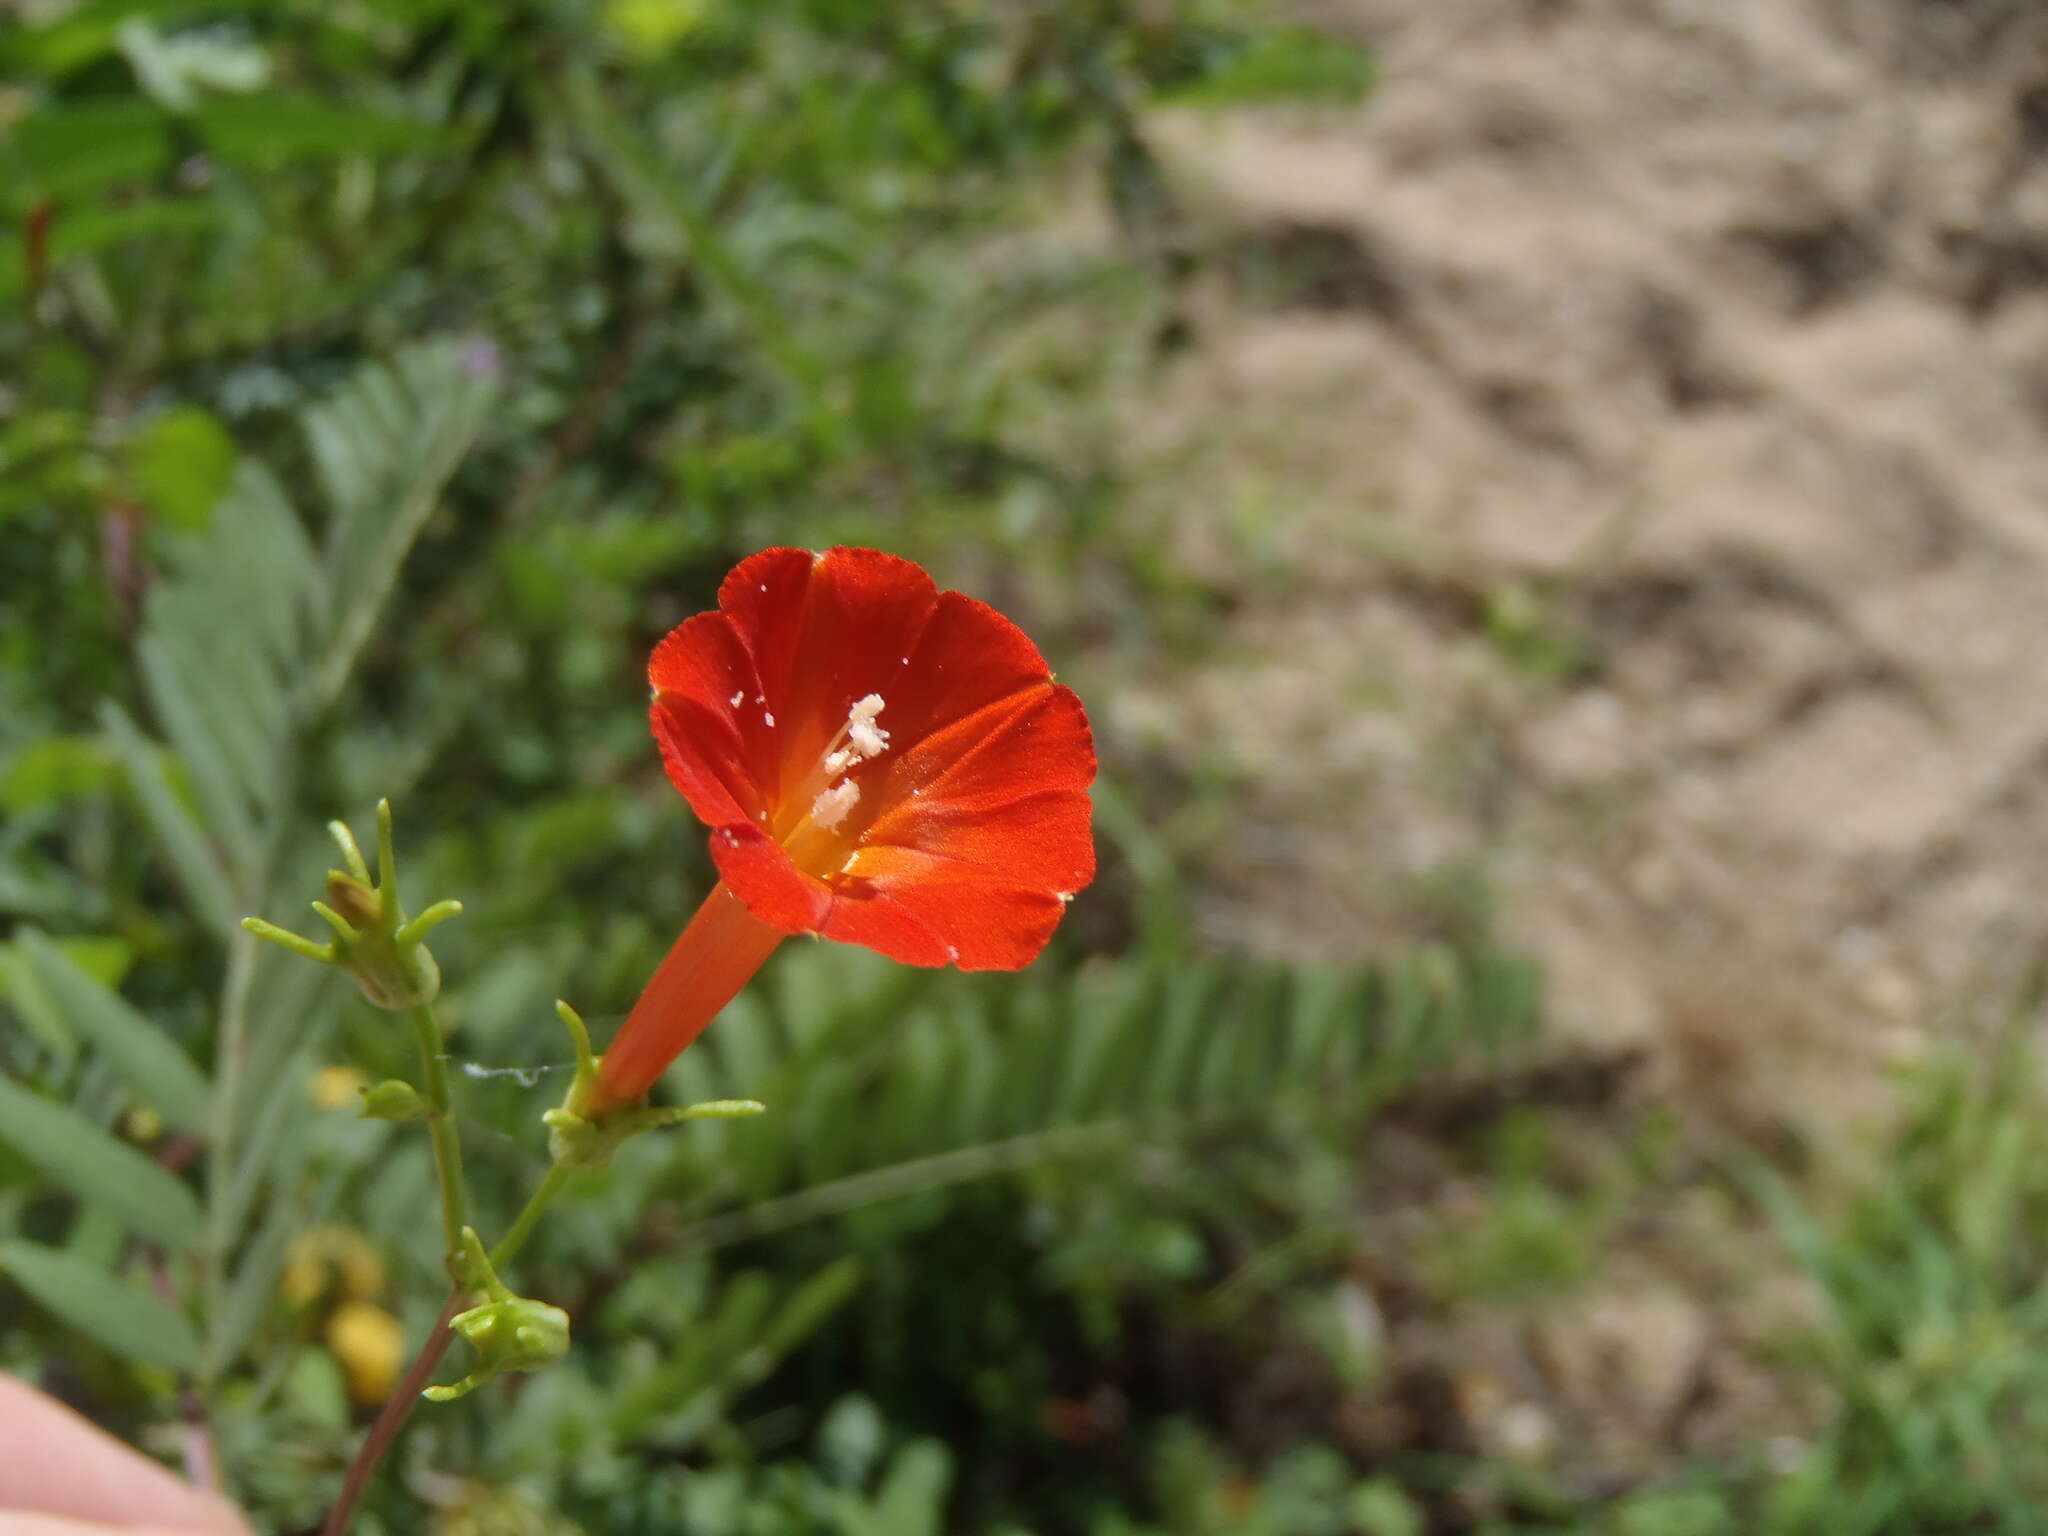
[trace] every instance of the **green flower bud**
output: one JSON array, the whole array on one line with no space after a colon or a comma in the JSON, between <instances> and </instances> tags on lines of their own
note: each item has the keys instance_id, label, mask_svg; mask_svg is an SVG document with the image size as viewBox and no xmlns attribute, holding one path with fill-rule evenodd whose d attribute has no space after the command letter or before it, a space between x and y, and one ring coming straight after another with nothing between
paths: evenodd
<instances>
[{"instance_id":1,"label":"green flower bud","mask_svg":"<svg viewBox=\"0 0 2048 1536\"><path fill-rule=\"evenodd\" d=\"M412 1084L401 1080L391 1079L363 1088L360 1118L394 1121L423 1121L432 1117L433 1107Z\"/></svg>"}]
</instances>

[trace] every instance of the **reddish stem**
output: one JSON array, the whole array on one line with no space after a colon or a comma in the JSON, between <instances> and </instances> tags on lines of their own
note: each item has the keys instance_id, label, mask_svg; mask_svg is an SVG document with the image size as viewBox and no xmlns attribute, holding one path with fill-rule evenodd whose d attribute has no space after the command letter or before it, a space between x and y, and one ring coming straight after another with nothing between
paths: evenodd
<instances>
[{"instance_id":1,"label":"reddish stem","mask_svg":"<svg viewBox=\"0 0 2048 1536\"><path fill-rule=\"evenodd\" d=\"M433 1372L452 1341L451 1319L467 1305L467 1295L459 1290L452 1294L407 1372L374 1421L346 1475L342 1488L323 1526L321 1536L343 1536L367 1485L418 1401Z\"/></svg>"}]
</instances>

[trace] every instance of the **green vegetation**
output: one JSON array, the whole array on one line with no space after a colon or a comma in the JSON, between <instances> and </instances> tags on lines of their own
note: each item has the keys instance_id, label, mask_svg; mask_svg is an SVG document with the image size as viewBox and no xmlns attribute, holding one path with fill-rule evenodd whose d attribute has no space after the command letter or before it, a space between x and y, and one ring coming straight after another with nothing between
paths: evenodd
<instances>
[{"instance_id":1,"label":"green vegetation","mask_svg":"<svg viewBox=\"0 0 2048 1536\"><path fill-rule=\"evenodd\" d=\"M1198 649L1209 593L1123 505L1108 390L1159 363L1196 264L1143 131L1146 111L1354 99L1372 83L1357 47L1245 4L891 5L872 0L363 0L35 0L0 38L0 1323L0 1366L39 1378L125 1434L202 1415L234 1491L266 1531L316 1523L391 1372L370 1340L387 1310L418 1340L441 1297L434 1167L419 1127L355 1118L353 1084L408 1072L414 1039L335 980L251 941L239 916L288 917L327 861L320 823L396 801L409 895L459 893L468 911L435 933L473 1199L500 1232L543 1166L540 1115L567 1083L555 996L613 1025L711 879L700 836L660 774L643 720L645 653L740 554L769 543L886 545L1014 608L1098 709L1124 657ZM1532 1061L1538 978L1492 940L1478 873L1416 894L1446 938L1353 970L1277 966L1195 942L1182 898L1187 842L1228 808L1230 768L1192 785L1137 755L1111 756L1098 800L1104 871L1042 964L1017 978L918 973L837 947L790 945L669 1079L671 1098L759 1097L768 1116L650 1135L563 1200L518 1264L518 1284L576 1319L566 1362L418 1415L363 1531L1342 1536L1446 1531L1821 1535L2042 1529L2048 1341L2037 1282L2048 1217L2042 1088L2032 1059L1931 1069L1883 1155L1854 1180L1753 1171ZM1680 1198L1698 1198L1818 1301L1761 1365L1818 1406L1793 1432L1595 1479L1564 1450L1530 1455L1469 1438L1458 1323L1570 1307ZM1586 646L1533 591L1487 593L1482 632L1536 687L1587 666Z\"/></svg>"}]
</instances>

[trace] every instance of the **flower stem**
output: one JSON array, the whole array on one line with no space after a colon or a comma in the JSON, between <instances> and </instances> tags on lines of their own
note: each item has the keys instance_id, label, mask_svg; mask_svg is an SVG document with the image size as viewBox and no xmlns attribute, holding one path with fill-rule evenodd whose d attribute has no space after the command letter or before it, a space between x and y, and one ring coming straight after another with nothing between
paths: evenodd
<instances>
[{"instance_id":1,"label":"flower stem","mask_svg":"<svg viewBox=\"0 0 2048 1536\"><path fill-rule=\"evenodd\" d=\"M442 1034L432 1004L421 1004L410 1010L422 1061L423 1085L432 1113L428 1120L439 1184L447 1261L451 1274L459 1278L462 1247L461 1232L467 1221L459 1141L444 1062Z\"/></svg>"},{"instance_id":2,"label":"flower stem","mask_svg":"<svg viewBox=\"0 0 2048 1536\"><path fill-rule=\"evenodd\" d=\"M571 1168L564 1164L552 1164L504 1236L490 1252L490 1263L495 1268L501 1268L511 1261L529 1238L546 1208L565 1183Z\"/></svg>"},{"instance_id":3,"label":"flower stem","mask_svg":"<svg viewBox=\"0 0 2048 1536\"><path fill-rule=\"evenodd\" d=\"M343 1486L322 1527L321 1536L343 1536L370 1479L419 1399L432 1373L452 1341L451 1320L468 1302L468 1292L458 1286L443 1308L420 1351L374 1421L345 1476Z\"/></svg>"},{"instance_id":4,"label":"flower stem","mask_svg":"<svg viewBox=\"0 0 2048 1536\"><path fill-rule=\"evenodd\" d=\"M470 1302L467 1288L458 1284L407 1372L374 1421L346 1475L341 1491L322 1528L322 1536L342 1536L368 1483L419 1399L433 1372L452 1341L451 1319ZM494 1268L510 1263L534 1231L542 1214L566 1182L570 1167L553 1164L489 1257Z\"/></svg>"}]
</instances>

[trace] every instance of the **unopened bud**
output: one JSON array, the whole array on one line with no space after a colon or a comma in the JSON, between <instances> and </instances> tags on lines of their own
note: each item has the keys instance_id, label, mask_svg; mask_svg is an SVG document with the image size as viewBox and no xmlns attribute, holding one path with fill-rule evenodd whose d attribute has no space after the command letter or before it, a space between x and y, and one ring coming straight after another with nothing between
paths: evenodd
<instances>
[{"instance_id":1,"label":"unopened bud","mask_svg":"<svg viewBox=\"0 0 2048 1536\"><path fill-rule=\"evenodd\" d=\"M361 1089L360 1118L393 1121L423 1121L432 1117L433 1108L411 1083L392 1078Z\"/></svg>"}]
</instances>

